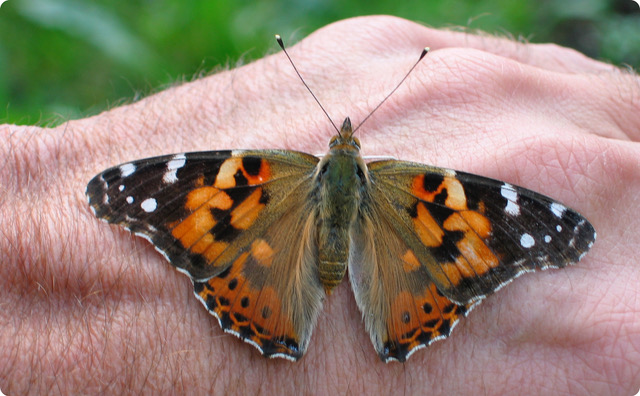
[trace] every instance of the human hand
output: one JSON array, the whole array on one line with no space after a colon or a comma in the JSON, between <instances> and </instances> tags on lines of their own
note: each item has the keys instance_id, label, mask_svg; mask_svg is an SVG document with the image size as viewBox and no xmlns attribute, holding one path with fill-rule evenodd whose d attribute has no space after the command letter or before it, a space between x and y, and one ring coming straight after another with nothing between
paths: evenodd
<instances>
[{"instance_id":1,"label":"human hand","mask_svg":"<svg viewBox=\"0 0 640 396\"><path fill-rule=\"evenodd\" d=\"M598 231L598 239L589 254L574 267L524 276L485 301L457 326L450 337L414 354L406 364L380 363L367 335L347 282L343 282L326 301L306 355L297 363L262 358L255 349L224 333L193 296L190 280L176 272L147 242L97 220L89 209L83 192L90 177L107 167L134 159L177 152L239 148L284 148L322 154L334 130L298 80L281 52L236 69L164 91L138 102L51 129L2 126L0 182L0 250L5 258L0 277L0 324L0 389L9 394L27 392L94 393L151 390L169 393L221 390L240 393L431 393L560 393L629 394L640 387L640 303L636 297L640 276L634 257L640 242L640 222L633 213L640 210L640 119L637 77L554 45L530 45L489 37L429 29L404 20L387 17L366 17L340 22L321 29L289 50L299 70L336 122L349 115L356 125L396 84L426 45L432 50L403 85L358 132L364 155L383 155L462 170L510 182L551 196L584 214Z\"/></svg>"}]
</instances>

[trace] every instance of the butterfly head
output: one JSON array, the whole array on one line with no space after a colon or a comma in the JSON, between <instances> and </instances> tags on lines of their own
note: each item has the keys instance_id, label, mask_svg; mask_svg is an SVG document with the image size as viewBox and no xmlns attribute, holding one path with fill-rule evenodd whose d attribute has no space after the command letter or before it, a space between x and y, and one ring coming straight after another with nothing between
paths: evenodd
<instances>
[{"instance_id":1,"label":"butterfly head","mask_svg":"<svg viewBox=\"0 0 640 396\"><path fill-rule=\"evenodd\" d=\"M337 136L336 134L330 141L329 145L331 149L341 146L345 147L354 148L359 151L361 147L359 139L353 137L353 131L350 119L348 116L344 121Z\"/></svg>"}]
</instances>

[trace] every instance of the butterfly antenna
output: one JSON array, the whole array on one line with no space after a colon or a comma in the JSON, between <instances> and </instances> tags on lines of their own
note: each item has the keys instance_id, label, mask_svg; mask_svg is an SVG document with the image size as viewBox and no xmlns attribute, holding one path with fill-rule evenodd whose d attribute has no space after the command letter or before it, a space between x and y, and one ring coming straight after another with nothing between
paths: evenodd
<instances>
[{"instance_id":1,"label":"butterfly antenna","mask_svg":"<svg viewBox=\"0 0 640 396\"><path fill-rule=\"evenodd\" d=\"M394 94L396 90L400 87L429 51L429 47L425 47L422 52L419 58L402 79L392 91L372 110L360 123L353 131L354 134L387 100L390 97Z\"/></svg>"},{"instance_id":2,"label":"butterfly antenna","mask_svg":"<svg viewBox=\"0 0 640 396\"><path fill-rule=\"evenodd\" d=\"M275 36L276 40L288 59L292 66L294 70L306 88L327 117L333 126L336 132L340 133L338 128L322 105L321 103L307 84L299 72L293 61L287 51L282 40L280 35L276 34Z\"/></svg>"}]
</instances>

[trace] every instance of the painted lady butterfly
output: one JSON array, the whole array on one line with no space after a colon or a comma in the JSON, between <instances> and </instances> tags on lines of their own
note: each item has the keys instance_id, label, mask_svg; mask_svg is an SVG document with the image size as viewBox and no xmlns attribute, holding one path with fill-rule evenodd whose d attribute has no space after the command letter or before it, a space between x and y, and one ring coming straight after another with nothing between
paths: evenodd
<instances>
[{"instance_id":1,"label":"painted lady butterfly","mask_svg":"<svg viewBox=\"0 0 640 396\"><path fill-rule=\"evenodd\" d=\"M360 146L347 117L338 134L331 139L329 152L322 158L289 150L243 150L184 153L132 161L106 170L89 181L86 193L96 216L148 239L169 262L192 279L196 296L218 319L222 328L258 348L266 356L297 360L305 353L324 298L341 282L348 267L351 287L374 346L383 361L404 361L416 350L448 336L462 315L466 315L475 304L527 271L562 267L580 260L594 243L596 235L591 223L575 211L543 195L507 183L467 173L398 160L382 160L366 163L359 154Z\"/></svg>"}]
</instances>

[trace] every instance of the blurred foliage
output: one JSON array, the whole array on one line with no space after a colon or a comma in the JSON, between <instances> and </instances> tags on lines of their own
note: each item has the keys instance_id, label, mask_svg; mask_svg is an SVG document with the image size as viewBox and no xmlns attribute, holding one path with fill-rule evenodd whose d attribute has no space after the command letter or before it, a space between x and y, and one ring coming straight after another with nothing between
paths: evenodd
<instances>
[{"instance_id":1,"label":"blurred foliage","mask_svg":"<svg viewBox=\"0 0 640 396\"><path fill-rule=\"evenodd\" d=\"M99 0L89 2L78 0L9 0L0 7L0 102L3 106L0 116L1 123L36 124L57 124L68 119L94 114L125 101L130 101L178 81L206 73L220 65L233 65L239 60L255 59L274 49L273 33L300 38L333 21L360 15L385 14L395 15L436 27L460 26L526 38L532 42L554 42L575 48L590 56L617 64L640 65L640 8L633 0L523 0L514 2L510 0L431 0L371 0L365 3L353 0L265 0L260 2L212 0L194 0L187 2L168 0L143 1Z\"/></svg>"}]
</instances>

